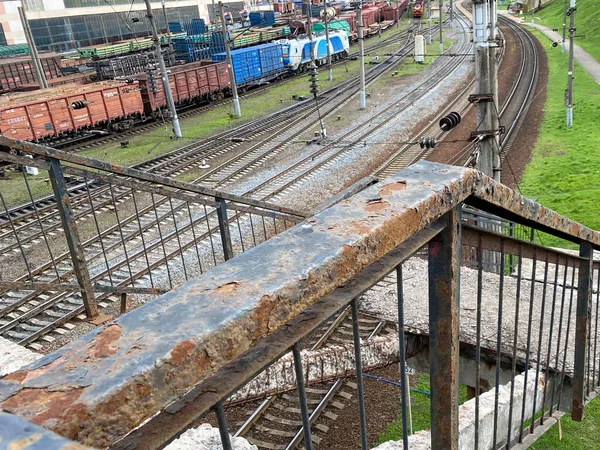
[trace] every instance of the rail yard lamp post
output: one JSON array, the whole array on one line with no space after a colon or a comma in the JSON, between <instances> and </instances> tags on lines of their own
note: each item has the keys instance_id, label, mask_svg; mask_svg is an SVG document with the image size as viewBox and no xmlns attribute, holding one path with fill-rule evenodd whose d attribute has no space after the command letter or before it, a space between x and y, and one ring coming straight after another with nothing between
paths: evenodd
<instances>
[{"instance_id":1,"label":"rail yard lamp post","mask_svg":"<svg viewBox=\"0 0 600 450\"><path fill-rule=\"evenodd\" d=\"M226 57L230 79L232 93L233 97L234 113L236 117L241 117L241 111L236 82L235 75L231 53L229 35L224 17L224 9L223 4L220 0L218 4L220 19L221 17L221 24L222 32L226 55Z\"/></svg>"}]
</instances>

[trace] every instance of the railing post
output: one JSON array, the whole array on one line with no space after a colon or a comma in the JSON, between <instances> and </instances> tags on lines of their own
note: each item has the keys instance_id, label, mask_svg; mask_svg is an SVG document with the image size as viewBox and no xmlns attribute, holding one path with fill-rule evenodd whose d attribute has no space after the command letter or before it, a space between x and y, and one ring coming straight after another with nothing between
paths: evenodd
<instances>
[{"instance_id":1,"label":"railing post","mask_svg":"<svg viewBox=\"0 0 600 450\"><path fill-rule=\"evenodd\" d=\"M593 248L589 242L581 242L579 253L581 258L585 258L579 263L576 319L574 375L572 382L572 391L573 395L571 416L574 421L581 421L584 416L585 388L585 371L587 358L586 353L588 336L589 318L591 307L591 294L593 269Z\"/></svg>"},{"instance_id":2,"label":"railing post","mask_svg":"<svg viewBox=\"0 0 600 450\"><path fill-rule=\"evenodd\" d=\"M60 161L56 159L49 159L50 166L49 173L50 178L65 235L71 256L74 270L78 283L82 290L81 293L87 317L92 318L98 315L98 310L82 246L81 245L77 227L75 221L71 216L70 206L70 202Z\"/></svg>"},{"instance_id":3,"label":"railing post","mask_svg":"<svg viewBox=\"0 0 600 450\"><path fill-rule=\"evenodd\" d=\"M219 227L223 249L224 256L225 262L233 257L233 253L230 234L229 229L229 224L227 214L227 207L225 199L220 198L216 198L217 206L217 212Z\"/></svg>"},{"instance_id":4,"label":"railing post","mask_svg":"<svg viewBox=\"0 0 600 450\"><path fill-rule=\"evenodd\" d=\"M431 448L453 450L458 448L458 409L459 403L458 392L459 322L459 299L458 295L459 263L459 233L458 212L454 209L445 214L446 227L429 245L429 334L431 402Z\"/></svg>"}]
</instances>

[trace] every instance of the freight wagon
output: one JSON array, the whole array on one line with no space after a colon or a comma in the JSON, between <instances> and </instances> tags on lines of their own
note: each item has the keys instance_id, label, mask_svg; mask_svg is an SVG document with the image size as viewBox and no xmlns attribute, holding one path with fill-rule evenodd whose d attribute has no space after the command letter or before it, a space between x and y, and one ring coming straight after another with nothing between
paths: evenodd
<instances>
[{"instance_id":1,"label":"freight wagon","mask_svg":"<svg viewBox=\"0 0 600 450\"><path fill-rule=\"evenodd\" d=\"M270 43L231 51L231 55L236 82L239 86L263 83L286 73L287 71L283 61L282 46L278 43ZM213 54L213 61L226 61L226 53Z\"/></svg>"},{"instance_id":2,"label":"freight wagon","mask_svg":"<svg viewBox=\"0 0 600 450\"><path fill-rule=\"evenodd\" d=\"M6 92L17 89L24 84L35 82L35 72L31 58L29 55L20 56L0 59L0 93ZM57 78L61 76L61 60L59 54L52 52L41 52L39 55L47 79Z\"/></svg>"},{"instance_id":3,"label":"freight wagon","mask_svg":"<svg viewBox=\"0 0 600 450\"><path fill-rule=\"evenodd\" d=\"M108 81L81 86L63 86L24 93L10 94L0 97L0 134L23 140L36 141L77 134L93 128L97 130L122 131L148 119L160 117L166 103L161 79L149 80L147 75L143 74L128 82ZM182 106L224 97L230 90L229 74L226 63L199 62L173 68L169 80L176 103ZM153 84L157 92L153 93Z\"/></svg>"},{"instance_id":4,"label":"freight wagon","mask_svg":"<svg viewBox=\"0 0 600 450\"><path fill-rule=\"evenodd\" d=\"M231 89L228 68L226 62L197 62L181 66L173 67L169 76L169 81L175 102L179 107L223 98ZM151 82L146 74L137 76L140 85L140 89L144 106L144 116L156 118L161 116L160 110L167 106L161 79L155 79L156 93L152 92Z\"/></svg>"},{"instance_id":5,"label":"freight wagon","mask_svg":"<svg viewBox=\"0 0 600 450\"><path fill-rule=\"evenodd\" d=\"M124 121L131 122L143 112L142 98L137 82L126 84L113 81L84 86L63 86L52 89L44 89L32 92L12 94L0 97L0 134L22 140L37 141L47 138L72 134L80 130ZM72 107L77 102L83 102L84 107L79 109Z\"/></svg>"}]
</instances>

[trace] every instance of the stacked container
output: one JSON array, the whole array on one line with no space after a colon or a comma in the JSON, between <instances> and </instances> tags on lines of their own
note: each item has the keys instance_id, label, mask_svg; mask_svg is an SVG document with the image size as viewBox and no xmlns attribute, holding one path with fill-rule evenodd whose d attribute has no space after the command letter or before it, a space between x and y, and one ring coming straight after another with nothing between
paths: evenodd
<instances>
[{"instance_id":1,"label":"stacked container","mask_svg":"<svg viewBox=\"0 0 600 450\"><path fill-rule=\"evenodd\" d=\"M233 67L236 83L243 84L262 79L285 71L281 46L280 44L271 43L235 50L231 52ZM213 61L225 61L227 57L225 53L213 54Z\"/></svg>"}]
</instances>

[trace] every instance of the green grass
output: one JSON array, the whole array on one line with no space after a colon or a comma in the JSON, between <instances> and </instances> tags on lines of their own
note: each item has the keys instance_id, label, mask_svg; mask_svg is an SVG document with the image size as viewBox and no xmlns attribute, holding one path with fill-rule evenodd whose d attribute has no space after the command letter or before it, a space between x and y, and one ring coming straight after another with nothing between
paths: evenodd
<instances>
[{"instance_id":1,"label":"green grass","mask_svg":"<svg viewBox=\"0 0 600 450\"><path fill-rule=\"evenodd\" d=\"M562 434L562 440L559 440L559 430L556 424L534 443L530 448L534 450L588 450L600 448L600 423L597 421L600 416L600 399L594 399L585 407L585 416L583 422L576 422L572 420L569 415L563 416L561 420Z\"/></svg>"},{"instance_id":2,"label":"green grass","mask_svg":"<svg viewBox=\"0 0 600 450\"><path fill-rule=\"evenodd\" d=\"M548 58L549 74L549 82L547 88L547 98L544 108L544 117L530 163L526 167L520 188L525 196L537 199L541 204L594 229L600 229L600 206L598 202L600 190L600 137L597 127L600 122L600 86L579 65L575 65L574 106L574 125L570 128L566 127L566 109L564 105L564 92L567 82L568 55L560 52L560 47L553 48L545 46ZM543 241L544 245L565 246L565 242L557 238L544 236ZM543 43L547 40L537 31L536 35Z\"/></svg>"},{"instance_id":3,"label":"green grass","mask_svg":"<svg viewBox=\"0 0 600 450\"><path fill-rule=\"evenodd\" d=\"M413 433L421 430L430 429L430 397L424 393L411 391L411 408L413 428ZM379 443L386 442L392 440L396 441L402 439L402 418L400 409L398 413L398 418L388 425L385 431L378 436ZM429 373L420 373L416 385L411 387L426 392L430 392ZM461 404L466 401L467 397L466 385L461 384L459 387L459 401Z\"/></svg>"},{"instance_id":4,"label":"green grass","mask_svg":"<svg viewBox=\"0 0 600 450\"><path fill-rule=\"evenodd\" d=\"M600 6L597 0L577 0L577 9L575 18L576 22L576 33L575 42L598 60L600 61ZM542 20L536 20L536 23L544 25L551 28L555 28L559 29L558 33L562 35L563 23L563 0L556 0L540 11L535 16ZM569 18L567 18L567 40L568 36Z\"/></svg>"}]
</instances>

